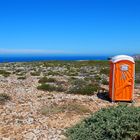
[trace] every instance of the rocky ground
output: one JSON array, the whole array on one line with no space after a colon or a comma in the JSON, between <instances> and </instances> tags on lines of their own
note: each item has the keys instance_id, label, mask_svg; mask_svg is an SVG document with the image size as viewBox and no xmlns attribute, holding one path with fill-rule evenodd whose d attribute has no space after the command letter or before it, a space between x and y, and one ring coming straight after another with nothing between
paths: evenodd
<instances>
[{"instance_id":1,"label":"rocky ground","mask_svg":"<svg viewBox=\"0 0 140 140\"><path fill-rule=\"evenodd\" d=\"M110 103L106 97L107 93L100 93L88 96L89 95L83 95L67 94L63 92L59 92L52 91L54 92L42 91L37 89L39 77L35 76L31 76L27 71L26 75L26 79L22 80L17 79L17 75L13 74L7 77L1 76L0 79L0 93L4 93L10 96L12 98L3 104L0 104L0 140L65 140L66 138L64 135L65 130L69 127L75 124L89 115L94 112L102 108L119 104L117 103ZM133 104L136 106L140 106L140 88L138 84L135 89L134 100ZM72 111L74 110L68 108L73 105L78 106L78 110ZM108 85L101 85L104 89L108 90ZM57 76L57 78L63 79L63 76ZM63 106L62 110L57 106ZM51 110L54 108L58 108L58 110ZM65 108L64 109L64 105L68 107ZM42 110L45 108L47 111Z\"/></svg>"}]
</instances>

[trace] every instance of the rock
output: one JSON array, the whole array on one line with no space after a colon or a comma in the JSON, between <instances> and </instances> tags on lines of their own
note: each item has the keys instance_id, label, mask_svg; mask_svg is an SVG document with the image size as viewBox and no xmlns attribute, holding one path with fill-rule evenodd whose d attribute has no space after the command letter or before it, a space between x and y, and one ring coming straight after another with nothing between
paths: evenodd
<instances>
[{"instance_id":1,"label":"rock","mask_svg":"<svg viewBox=\"0 0 140 140\"><path fill-rule=\"evenodd\" d=\"M57 134L61 134L61 130L57 130L56 134L57 132Z\"/></svg>"},{"instance_id":2,"label":"rock","mask_svg":"<svg viewBox=\"0 0 140 140\"><path fill-rule=\"evenodd\" d=\"M37 138L35 134L31 132L27 133L26 133L24 137L24 140L37 140Z\"/></svg>"},{"instance_id":3,"label":"rock","mask_svg":"<svg viewBox=\"0 0 140 140\"><path fill-rule=\"evenodd\" d=\"M59 136L60 140L66 140L68 138L66 136L62 135Z\"/></svg>"},{"instance_id":4,"label":"rock","mask_svg":"<svg viewBox=\"0 0 140 140\"><path fill-rule=\"evenodd\" d=\"M26 122L28 123L26 124L32 124L34 121L34 119L30 117L29 117Z\"/></svg>"},{"instance_id":5,"label":"rock","mask_svg":"<svg viewBox=\"0 0 140 140\"><path fill-rule=\"evenodd\" d=\"M12 140L9 138L2 138L2 140Z\"/></svg>"}]
</instances>

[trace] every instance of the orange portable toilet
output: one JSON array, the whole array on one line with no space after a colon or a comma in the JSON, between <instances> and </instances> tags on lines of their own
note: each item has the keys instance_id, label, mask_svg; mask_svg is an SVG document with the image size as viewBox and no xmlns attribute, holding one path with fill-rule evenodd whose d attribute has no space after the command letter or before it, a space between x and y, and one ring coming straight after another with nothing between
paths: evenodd
<instances>
[{"instance_id":1,"label":"orange portable toilet","mask_svg":"<svg viewBox=\"0 0 140 140\"><path fill-rule=\"evenodd\" d=\"M120 55L113 57L110 61L110 72L109 89L109 96L112 101L133 101L134 84L135 70L135 63L133 58L129 56L125 55Z\"/></svg>"}]
</instances>

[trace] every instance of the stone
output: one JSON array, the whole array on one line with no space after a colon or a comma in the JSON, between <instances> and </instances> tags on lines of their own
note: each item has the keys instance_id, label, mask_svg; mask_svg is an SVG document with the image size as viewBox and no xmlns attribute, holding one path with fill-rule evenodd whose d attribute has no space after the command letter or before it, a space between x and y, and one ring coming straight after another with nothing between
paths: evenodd
<instances>
[{"instance_id":1,"label":"stone","mask_svg":"<svg viewBox=\"0 0 140 140\"><path fill-rule=\"evenodd\" d=\"M24 137L24 140L37 140L37 138L35 134L31 132L27 133L26 133Z\"/></svg>"},{"instance_id":2,"label":"stone","mask_svg":"<svg viewBox=\"0 0 140 140\"><path fill-rule=\"evenodd\" d=\"M2 140L10 140L10 138L2 138Z\"/></svg>"},{"instance_id":3,"label":"stone","mask_svg":"<svg viewBox=\"0 0 140 140\"><path fill-rule=\"evenodd\" d=\"M62 135L61 135L58 137L62 140L66 140L68 138L66 136Z\"/></svg>"},{"instance_id":4,"label":"stone","mask_svg":"<svg viewBox=\"0 0 140 140\"><path fill-rule=\"evenodd\" d=\"M30 117L29 117L26 122L28 123L26 124L32 124L34 121L34 119Z\"/></svg>"}]
</instances>

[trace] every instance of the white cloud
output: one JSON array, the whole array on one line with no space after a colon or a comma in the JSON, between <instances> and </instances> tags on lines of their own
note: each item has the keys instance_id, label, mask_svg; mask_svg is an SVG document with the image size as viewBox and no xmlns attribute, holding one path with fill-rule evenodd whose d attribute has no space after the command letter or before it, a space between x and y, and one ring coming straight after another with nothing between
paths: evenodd
<instances>
[{"instance_id":1,"label":"white cloud","mask_svg":"<svg viewBox=\"0 0 140 140\"><path fill-rule=\"evenodd\" d=\"M38 49L0 49L0 54L63 54L67 53L61 50L52 50Z\"/></svg>"}]
</instances>

